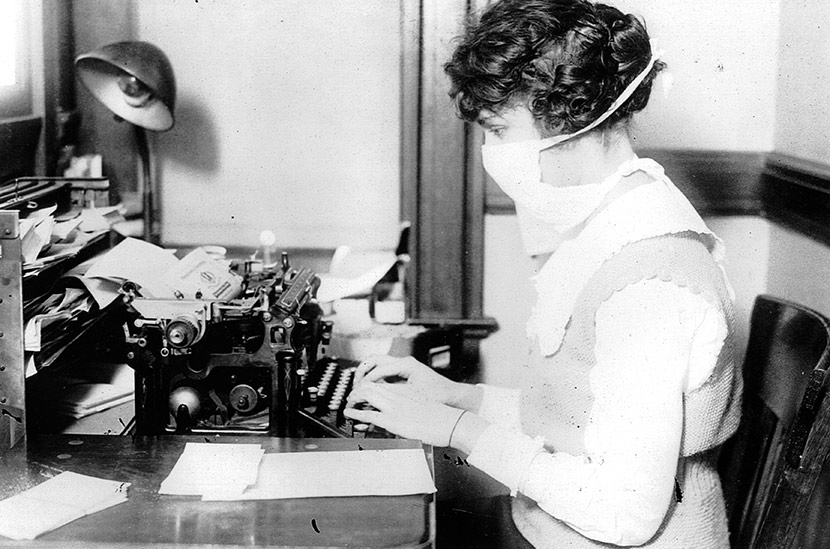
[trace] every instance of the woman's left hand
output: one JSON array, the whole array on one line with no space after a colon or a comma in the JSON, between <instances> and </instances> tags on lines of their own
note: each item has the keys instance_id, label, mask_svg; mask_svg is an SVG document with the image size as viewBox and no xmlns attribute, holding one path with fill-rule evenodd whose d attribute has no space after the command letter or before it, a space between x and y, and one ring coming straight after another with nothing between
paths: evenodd
<instances>
[{"instance_id":1,"label":"woman's left hand","mask_svg":"<svg viewBox=\"0 0 830 549\"><path fill-rule=\"evenodd\" d=\"M350 394L350 401L354 404L364 403L375 409L360 409L353 407L347 407L344 412L346 416L354 420L375 425L404 438L418 439L427 444L442 447L449 446L451 433L463 411L426 398L415 390L404 385L383 383L366 382L361 384Z\"/></svg>"}]
</instances>

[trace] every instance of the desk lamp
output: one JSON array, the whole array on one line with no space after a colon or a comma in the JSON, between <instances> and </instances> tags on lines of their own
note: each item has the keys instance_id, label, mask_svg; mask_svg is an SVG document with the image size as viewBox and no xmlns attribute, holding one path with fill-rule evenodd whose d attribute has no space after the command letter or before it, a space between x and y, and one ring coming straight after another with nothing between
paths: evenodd
<instances>
[{"instance_id":1,"label":"desk lamp","mask_svg":"<svg viewBox=\"0 0 830 549\"><path fill-rule=\"evenodd\" d=\"M166 131L173 127L176 89L174 73L167 57L160 49L150 43L137 41L127 41L110 44L76 57L75 64L81 81L94 97L114 113L117 120L130 122L134 125L138 151L143 170L142 192L143 196L143 233L146 241L156 244L160 240L154 217L153 185L151 177L150 154L145 130Z\"/></svg>"}]
</instances>

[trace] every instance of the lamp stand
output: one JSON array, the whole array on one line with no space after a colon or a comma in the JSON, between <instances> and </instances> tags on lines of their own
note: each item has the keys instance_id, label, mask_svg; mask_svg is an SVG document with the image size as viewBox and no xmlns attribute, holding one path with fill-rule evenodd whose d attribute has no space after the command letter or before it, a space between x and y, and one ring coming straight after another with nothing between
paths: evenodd
<instances>
[{"instance_id":1,"label":"lamp stand","mask_svg":"<svg viewBox=\"0 0 830 549\"><path fill-rule=\"evenodd\" d=\"M155 219L153 189L153 181L151 175L150 153L147 138L146 131L142 126L134 125L135 134L139 157L142 167L143 229L144 240L152 244L159 244L160 239L155 226Z\"/></svg>"}]
</instances>

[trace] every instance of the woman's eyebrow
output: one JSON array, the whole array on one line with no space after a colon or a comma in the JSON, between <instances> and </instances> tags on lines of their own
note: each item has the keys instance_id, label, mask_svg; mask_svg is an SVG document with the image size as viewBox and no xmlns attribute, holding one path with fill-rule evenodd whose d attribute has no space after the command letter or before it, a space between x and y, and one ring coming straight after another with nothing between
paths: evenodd
<instances>
[{"instance_id":1,"label":"woman's eyebrow","mask_svg":"<svg viewBox=\"0 0 830 549\"><path fill-rule=\"evenodd\" d=\"M476 121L480 126L485 127L491 126L501 120L501 118L494 114L490 114L488 115L480 115Z\"/></svg>"}]
</instances>

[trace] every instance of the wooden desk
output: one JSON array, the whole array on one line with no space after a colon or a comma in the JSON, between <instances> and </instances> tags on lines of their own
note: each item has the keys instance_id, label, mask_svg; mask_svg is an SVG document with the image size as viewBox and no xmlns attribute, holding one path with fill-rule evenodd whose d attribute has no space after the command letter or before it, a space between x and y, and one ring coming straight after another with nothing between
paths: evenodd
<instances>
[{"instance_id":1,"label":"wooden desk","mask_svg":"<svg viewBox=\"0 0 830 549\"><path fill-rule=\"evenodd\" d=\"M294 547L433 547L435 537L435 503L433 495L324 498L262 501L204 502L194 497L159 496L158 489L183 451L186 442L205 442L205 436L126 437L97 435L33 435L0 458L0 500L35 485L64 470L132 483L127 502L75 521L29 542L16 542L0 537L0 545L27 547L84 547L157 546L196 547L228 545ZM267 453L332 450L351 450L385 448L422 448L419 442L397 439L284 439L265 437L223 437L209 437L209 443L245 442L262 444ZM427 455L431 467L432 457L429 451Z\"/></svg>"}]
</instances>

